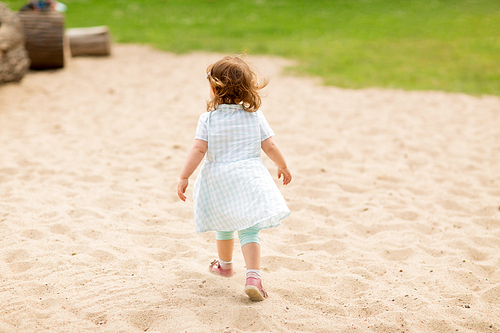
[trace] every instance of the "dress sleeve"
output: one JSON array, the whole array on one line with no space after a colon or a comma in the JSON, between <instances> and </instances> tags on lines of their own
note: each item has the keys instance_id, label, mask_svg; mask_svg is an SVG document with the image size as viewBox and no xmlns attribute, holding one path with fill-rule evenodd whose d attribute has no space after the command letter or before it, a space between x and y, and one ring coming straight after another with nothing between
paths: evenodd
<instances>
[{"instance_id":1,"label":"dress sleeve","mask_svg":"<svg viewBox=\"0 0 500 333\"><path fill-rule=\"evenodd\" d=\"M198 139L203 140L208 142L208 128L207 124L208 118L208 112L204 113L205 114L200 115L196 131L195 138L196 139Z\"/></svg>"},{"instance_id":2,"label":"dress sleeve","mask_svg":"<svg viewBox=\"0 0 500 333\"><path fill-rule=\"evenodd\" d=\"M263 141L275 135L275 134L268 123L263 114L261 111L256 111L259 121L260 130L261 136L261 141Z\"/></svg>"}]
</instances>

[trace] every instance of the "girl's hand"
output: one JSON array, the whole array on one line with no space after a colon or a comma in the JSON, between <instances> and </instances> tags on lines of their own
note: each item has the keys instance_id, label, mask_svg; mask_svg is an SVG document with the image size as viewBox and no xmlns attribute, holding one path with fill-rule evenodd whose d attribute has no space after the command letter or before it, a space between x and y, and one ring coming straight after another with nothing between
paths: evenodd
<instances>
[{"instance_id":1,"label":"girl's hand","mask_svg":"<svg viewBox=\"0 0 500 333\"><path fill-rule=\"evenodd\" d=\"M188 186L188 179L180 179L177 188L177 192L178 196L181 200L185 202L186 200L186 198L185 193Z\"/></svg>"},{"instance_id":2,"label":"girl's hand","mask_svg":"<svg viewBox=\"0 0 500 333\"><path fill-rule=\"evenodd\" d=\"M292 177L291 173L288 168L282 168L278 167L277 176L278 174L278 179L280 179L282 175L283 177L283 185L286 185L290 183L292 179Z\"/></svg>"}]
</instances>

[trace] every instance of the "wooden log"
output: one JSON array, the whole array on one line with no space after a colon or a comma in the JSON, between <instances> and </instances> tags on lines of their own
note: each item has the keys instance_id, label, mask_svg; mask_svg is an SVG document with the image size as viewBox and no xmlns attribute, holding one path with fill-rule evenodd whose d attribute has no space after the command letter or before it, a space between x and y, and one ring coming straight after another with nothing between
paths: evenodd
<instances>
[{"instance_id":1,"label":"wooden log","mask_svg":"<svg viewBox=\"0 0 500 333\"><path fill-rule=\"evenodd\" d=\"M105 56L110 54L111 50L111 40L109 30L107 26L100 26L96 27L67 29L66 36L68 37L70 50L72 56L89 55Z\"/></svg>"},{"instance_id":2,"label":"wooden log","mask_svg":"<svg viewBox=\"0 0 500 333\"><path fill-rule=\"evenodd\" d=\"M25 45L31 61L31 69L54 69L64 67L64 49L63 45L64 31L64 17L61 13L53 11L41 12L32 12L27 11L19 13L24 30L26 44Z\"/></svg>"},{"instance_id":3,"label":"wooden log","mask_svg":"<svg viewBox=\"0 0 500 333\"><path fill-rule=\"evenodd\" d=\"M4 4L0 2L0 84L8 82L17 82L21 80L28 70L30 63L29 57L24 45L24 38L23 29L19 17Z\"/></svg>"}]
</instances>

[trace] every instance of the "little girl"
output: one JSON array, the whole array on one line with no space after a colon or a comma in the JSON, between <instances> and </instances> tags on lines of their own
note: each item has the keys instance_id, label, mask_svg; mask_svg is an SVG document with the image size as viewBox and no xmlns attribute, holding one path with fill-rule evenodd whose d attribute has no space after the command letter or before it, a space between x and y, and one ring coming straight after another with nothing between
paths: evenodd
<instances>
[{"instance_id":1,"label":"little girl","mask_svg":"<svg viewBox=\"0 0 500 333\"><path fill-rule=\"evenodd\" d=\"M209 265L210 272L229 278L234 274L232 262L234 242L234 232L238 230L238 235L247 270L245 292L252 301L261 301L268 297L261 283L260 258L260 242L259 231L266 228L277 227L290 213L285 201L260 157L260 149L278 166L277 175L279 180L282 176L284 185L290 184L292 177L285 160L279 148L272 138L273 132L259 108L262 100L257 92L268 84L259 84L256 75L245 61L237 56L227 56L207 68L207 76L210 86L210 99L207 104L208 112L200 116L194 142L181 173L177 189L179 198L184 201L189 178L206 155L205 161L195 183L193 192L196 232L216 231L218 258Z\"/></svg>"}]
</instances>

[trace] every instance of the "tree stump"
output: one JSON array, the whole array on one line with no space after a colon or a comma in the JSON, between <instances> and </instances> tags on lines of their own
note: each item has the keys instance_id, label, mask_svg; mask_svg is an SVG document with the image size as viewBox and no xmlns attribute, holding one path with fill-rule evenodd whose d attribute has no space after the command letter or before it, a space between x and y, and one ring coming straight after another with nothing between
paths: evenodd
<instances>
[{"instance_id":1,"label":"tree stump","mask_svg":"<svg viewBox=\"0 0 500 333\"><path fill-rule=\"evenodd\" d=\"M100 26L96 27L67 29L66 36L68 37L70 50L72 56L87 55L93 55L102 56L109 55L111 50L111 40L109 30L107 26Z\"/></svg>"},{"instance_id":2,"label":"tree stump","mask_svg":"<svg viewBox=\"0 0 500 333\"><path fill-rule=\"evenodd\" d=\"M23 30L20 19L15 13L9 10L7 6L0 2L0 84L8 82L17 82L21 80L28 70L30 63L27 52L24 45L24 39Z\"/></svg>"},{"instance_id":3,"label":"tree stump","mask_svg":"<svg viewBox=\"0 0 500 333\"><path fill-rule=\"evenodd\" d=\"M40 12L35 12L26 11L18 13L23 25L26 42L26 46L31 62L31 69L54 69L64 67L64 49L63 45L64 33L64 18L63 14L54 11Z\"/></svg>"}]
</instances>

